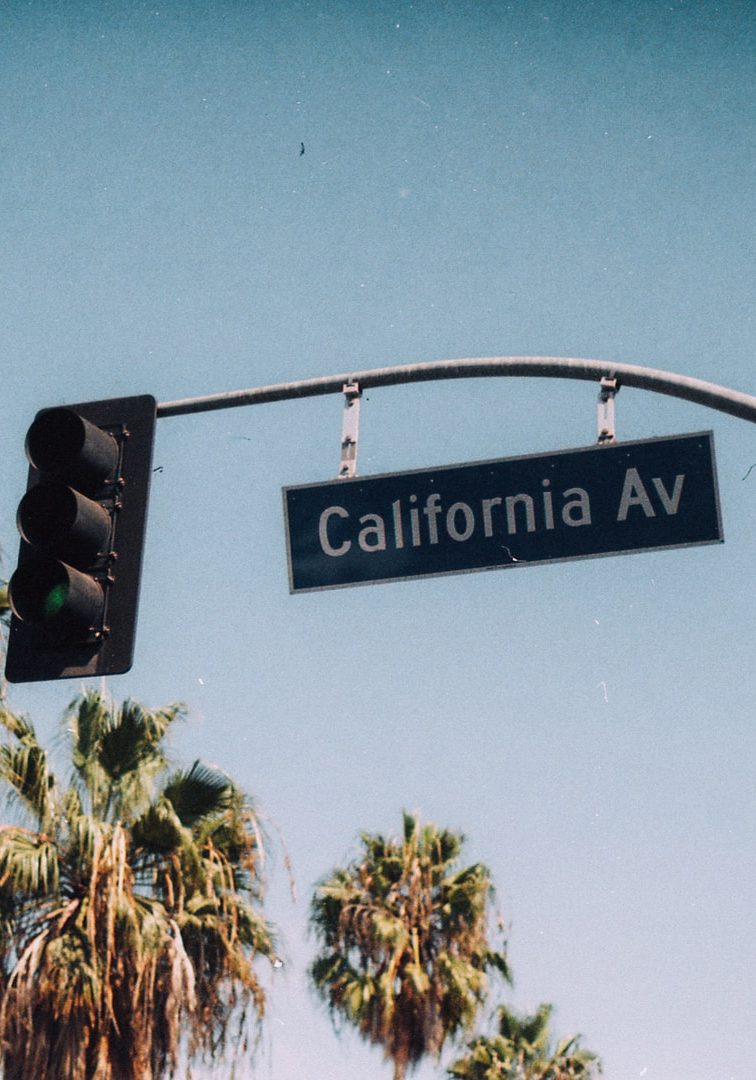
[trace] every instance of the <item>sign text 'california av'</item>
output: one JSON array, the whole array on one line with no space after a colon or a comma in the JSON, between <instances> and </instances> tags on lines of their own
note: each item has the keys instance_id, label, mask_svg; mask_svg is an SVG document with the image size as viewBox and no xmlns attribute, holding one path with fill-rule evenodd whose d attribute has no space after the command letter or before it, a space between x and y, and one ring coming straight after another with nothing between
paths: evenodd
<instances>
[{"instance_id":1,"label":"sign text 'california av'","mask_svg":"<svg viewBox=\"0 0 756 1080\"><path fill-rule=\"evenodd\" d=\"M284 488L290 584L292 592L543 563L723 541L711 432L603 445L535 455Z\"/></svg>"}]
</instances>

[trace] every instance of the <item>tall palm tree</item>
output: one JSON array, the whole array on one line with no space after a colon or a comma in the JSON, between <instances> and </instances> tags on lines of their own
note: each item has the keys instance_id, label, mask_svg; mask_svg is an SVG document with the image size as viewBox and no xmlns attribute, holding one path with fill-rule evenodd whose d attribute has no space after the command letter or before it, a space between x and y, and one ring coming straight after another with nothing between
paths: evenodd
<instances>
[{"instance_id":1,"label":"tall palm tree","mask_svg":"<svg viewBox=\"0 0 756 1080\"><path fill-rule=\"evenodd\" d=\"M589 1080L601 1072L601 1066L595 1054L579 1047L579 1036L568 1037L553 1047L550 1031L550 1024L553 1008L548 1004L542 1004L533 1016L519 1016L504 1005L498 1011L498 1034L491 1038L481 1036L469 1044L468 1054L448 1069L449 1076L463 1080Z\"/></svg>"},{"instance_id":2,"label":"tall palm tree","mask_svg":"<svg viewBox=\"0 0 756 1080\"><path fill-rule=\"evenodd\" d=\"M0 720L8 735L0 750L0 777L20 811L16 823L0 827L0 1032L5 1077L32 1080L153 1080L175 1072L179 1061L223 1055L230 1023L261 1020L266 997L253 966L255 956L274 958L272 933L261 912L263 841L255 810L227 776L196 761L188 770L168 771L165 738L182 711L176 706L150 711L129 700L118 709L94 692L74 701L67 716L72 765L71 781L61 785L29 721L10 712L0 700Z\"/></svg>"},{"instance_id":3,"label":"tall palm tree","mask_svg":"<svg viewBox=\"0 0 756 1080\"><path fill-rule=\"evenodd\" d=\"M463 837L430 824L421 826L417 817L405 813L402 840L361 833L361 854L346 867L336 869L317 886L311 905L311 923L321 948L309 971L314 986L328 1004L334 1019L343 1018L355 1026L364 1039L383 1046L385 1056L393 1062L394 1080L400 1080L427 1055L438 1056L446 1039L471 1026L488 986L487 970L496 970L509 980L506 957L489 945L489 907L493 892L489 870L481 864L458 868Z\"/></svg>"}]
</instances>

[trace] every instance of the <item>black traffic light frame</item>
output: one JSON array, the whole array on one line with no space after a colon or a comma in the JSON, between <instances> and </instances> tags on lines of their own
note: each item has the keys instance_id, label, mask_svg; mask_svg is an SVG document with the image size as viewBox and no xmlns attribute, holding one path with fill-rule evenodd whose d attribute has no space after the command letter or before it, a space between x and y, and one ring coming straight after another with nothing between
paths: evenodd
<instances>
[{"instance_id":1,"label":"black traffic light frame","mask_svg":"<svg viewBox=\"0 0 756 1080\"><path fill-rule=\"evenodd\" d=\"M83 574L102 588L102 603L96 606L100 609L85 634L53 635L44 627L19 617L19 602L13 607L13 576L10 585L12 612L6 661L6 679L15 683L124 673L132 667L144 542L152 465L152 454L157 405L153 396L144 395L75 404L65 407L64 421L69 411L112 436L117 447L117 460L107 480L88 485L82 481L78 462L67 470L51 472L53 481L82 492L106 512L109 520L108 537ZM22 535L16 573L25 585L36 577L39 553ZM33 489L51 479L51 475L30 463L25 502L35 512ZM51 558L65 559L50 541ZM45 408L38 413L33 425L54 410ZM45 446L46 455L55 460L54 447ZM23 499L18 518L23 518ZM31 457L27 434L27 456Z\"/></svg>"}]
</instances>

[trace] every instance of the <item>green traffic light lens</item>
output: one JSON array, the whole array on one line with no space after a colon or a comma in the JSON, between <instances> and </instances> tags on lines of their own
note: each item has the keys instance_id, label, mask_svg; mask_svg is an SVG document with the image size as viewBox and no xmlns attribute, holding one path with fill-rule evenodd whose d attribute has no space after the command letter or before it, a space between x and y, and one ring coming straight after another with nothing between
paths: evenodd
<instances>
[{"instance_id":1,"label":"green traffic light lens","mask_svg":"<svg viewBox=\"0 0 756 1080\"><path fill-rule=\"evenodd\" d=\"M70 587L67 581L54 586L42 599L42 614L45 619L51 619L58 615L64 608L70 592Z\"/></svg>"},{"instance_id":2,"label":"green traffic light lens","mask_svg":"<svg viewBox=\"0 0 756 1080\"><path fill-rule=\"evenodd\" d=\"M16 570L9 584L9 596L13 613L21 622L38 627L57 640L70 642L87 641L91 630L101 621L104 603L103 589L97 580L57 560L47 559L28 559Z\"/></svg>"}]
</instances>

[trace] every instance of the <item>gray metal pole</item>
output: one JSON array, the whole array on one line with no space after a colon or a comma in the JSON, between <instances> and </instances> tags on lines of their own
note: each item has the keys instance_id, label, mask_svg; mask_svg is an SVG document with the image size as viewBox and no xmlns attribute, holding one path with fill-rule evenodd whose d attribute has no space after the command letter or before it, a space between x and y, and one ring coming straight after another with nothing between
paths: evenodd
<instances>
[{"instance_id":1,"label":"gray metal pole","mask_svg":"<svg viewBox=\"0 0 756 1080\"><path fill-rule=\"evenodd\" d=\"M163 417L342 392L346 383L358 383L361 389L426 381L478 377L511 376L577 379L598 382L603 378L618 379L618 384L682 398L756 423L756 396L697 379L661 370L626 364L587 359L513 356L433 361L351 372L335 375L158 404L157 415Z\"/></svg>"}]
</instances>

